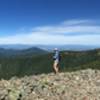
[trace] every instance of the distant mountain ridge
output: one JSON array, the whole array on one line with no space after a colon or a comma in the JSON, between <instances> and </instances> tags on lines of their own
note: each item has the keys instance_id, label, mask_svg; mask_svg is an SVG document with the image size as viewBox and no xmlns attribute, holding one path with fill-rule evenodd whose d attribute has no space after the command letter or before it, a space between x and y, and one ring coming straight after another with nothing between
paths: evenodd
<instances>
[{"instance_id":1,"label":"distant mountain ridge","mask_svg":"<svg viewBox=\"0 0 100 100\"><path fill-rule=\"evenodd\" d=\"M4 57L17 56L28 56L35 55L39 55L47 53L47 51L41 49L36 47L31 47L33 48L23 49L22 50L16 49L8 49L0 48L0 55Z\"/></svg>"},{"instance_id":2,"label":"distant mountain ridge","mask_svg":"<svg viewBox=\"0 0 100 100\"><path fill-rule=\"evenodd\" d=\"M56 47L60 50L71 50L75 51L79 50L77 51L88 50L93 49L100 48L100 46L96 45L77 45L79 44L75 45L70 44L72 45L65 44L67 45L38 45L40 44L34 45L28 45L24 44L26 45L22 44L7 44L3 45L4 44L0 45L0 48L9 49L21 50L28 49L34 47L36 47L47 51L51 51Z\"/></svg>"}]
</instances>

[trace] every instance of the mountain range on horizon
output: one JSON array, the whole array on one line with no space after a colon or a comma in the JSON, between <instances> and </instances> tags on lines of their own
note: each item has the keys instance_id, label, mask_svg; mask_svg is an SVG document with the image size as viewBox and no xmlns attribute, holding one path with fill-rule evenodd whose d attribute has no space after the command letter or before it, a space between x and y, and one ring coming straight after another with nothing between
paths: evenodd
<instances>
[{"instance_id":1,"label":"mountain range on horizon","mask_svg":"<svg viewBox=\"0 0 100 100\"><path fill-rule=\"evenodd\" d=\"M75 45L71 44L70 46L69 44L63 45L42 45L40 44L34 45L20 44L1 44L0 47L1 48L8 50L7 49L19 50L23 50L33 48L40 48L40 49L48 51L52 51L54 48L58 48L60 50L71 50L75 51L73 50L77 51L78 49L78 51L83 50L88 50L100 48L100 46L98 45L77 45L79 44Z\"/></svg>"},{"instance_id":2,"label":"mountain range on horizon","mask_svg":"<svg viewBox=\"0 0 100 100\"><path fill-rule=\"evenodd\" d=\"M20 56L32 56L45 54L48 52L44 50L36 47L30 47L32 48L29 48L25 49L27 48L23 49L19 49L15 48L17 49L11 48L0 48L0 55L3 57L7 57Z\"/></svg>"},{"instance_id":3,"label":"mountain range on horizon","mask_svg":"<svg viewBox=\"0 0 100 100\"><path fill-rule=\"evenodd\" d=\"M27 45L17 44L15 45L0 45L0 54L2 57L6 57L21 56L34 56L46 54L52 52L53 52L54 48L57 48L61 51L67 51L65 50L70 51L86 51L98 49L100 48L99 46L95 46L81 45Z\"/></svg>"}]
</instances>

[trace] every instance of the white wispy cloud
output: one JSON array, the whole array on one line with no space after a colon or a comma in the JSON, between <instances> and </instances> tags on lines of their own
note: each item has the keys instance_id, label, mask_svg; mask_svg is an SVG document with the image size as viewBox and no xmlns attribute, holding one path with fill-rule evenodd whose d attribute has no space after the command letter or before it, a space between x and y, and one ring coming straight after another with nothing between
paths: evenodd
<instances>
[{"instance_id":1,"label":"white wispy cloud","mask_svg":"<svg viewBox=\"0 0 100 100\"><path fill-rule=\"evenodd\" d=\"M64 25L64 27L60 26L52 27L38 27L36 32L40 32L48 34L61 34L64 35L62 34L67 35L72 35L76 34L74 35L80 35L89 34L93 35L91 34L99 34L100 32L100 26L82 26L76 25L78 26L69 26L65 27ZM74 34L73 34L73 33L74 33Z\"/></svg>"},{"instance_id":2,"label":"white wispy cloud","mask_svg":"<svg viewBox=\"0 0 100 100\"><path fill-rule=\"evenodd\" d=\"M57 25L47 26L42 26L33 28L32 31L24 34L18 34L11 36L1 37L0 40L0 44L21 44L19 43L24 44L86 44L93 45L97 44L95 45L100 45L100 25L96 25L95 26L94 21L88 20L69 20L62 22Z\"/></svg>"},{"instance_id":3,"label":"white wispy cloud","mask_svg":"<svg viewBox=\"0 0 100 100\"><path fill-rule=\"evenodd\" d=\"M47 34L49 33L52 34L58 34L71 35L75 35L73 34L77 35L92 34L99 34L100 32L100 25L97 25L93 24L97 22L90 20L89 20L67 20L69 21L65 21L57 25L53 26L44 26L33 28L33 31L39 32L43 32Z\"/></svg>"},{"instance_id":4,"label":"white wispy cloud","mask_svg":"<svg viewBox=\"0 0 100 100\"><path fill-rule=\"evenodd\" d=\"M77 25L90 24L95 22L92 20L76 20L72 19L74 20L67 20L63 22L62 21L62 25L69 25L67 26L71 25L69 26Z\"/></svg>"}]
</instances>

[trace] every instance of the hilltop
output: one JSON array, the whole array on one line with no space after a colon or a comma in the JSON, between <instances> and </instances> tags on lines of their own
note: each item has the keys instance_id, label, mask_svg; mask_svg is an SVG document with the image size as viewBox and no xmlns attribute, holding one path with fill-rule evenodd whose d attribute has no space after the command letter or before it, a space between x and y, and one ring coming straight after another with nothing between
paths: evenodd
<instances>
[{"instance_id":1,"label":"hilltop","mask_svg":"<svg viewBox=\"0 0 100 100\"><path fill-rule=\"evenodd\" d=\"M86 69L84 70L75 71L69 72L62 72L56 75L53 73L37 75L27 76L21 77L23 78L14 77L7 81L2 79L0 82L0 100L100 100L100 70Z\"/></svg>"},{"instance_id":2,"label":"hilltop","mask_svg":"<svg viewBox=\"0 0 100 100\"><path fill-rule=\"evenodd\" d=\"M61 51L61 57L62 59L60 65L60 73L56 75L54 74L52 69L53 59L52 60L53 53L48 52L44 54L34 55L36 54L31 55L27 54L22 56L22 55L13 56L7 57L1 56L0 59L0 100L100 100L100 49L93 49L95 50L81 51ZM30 51L29 49L27 52Z\"/></svg>"}]
</instances>

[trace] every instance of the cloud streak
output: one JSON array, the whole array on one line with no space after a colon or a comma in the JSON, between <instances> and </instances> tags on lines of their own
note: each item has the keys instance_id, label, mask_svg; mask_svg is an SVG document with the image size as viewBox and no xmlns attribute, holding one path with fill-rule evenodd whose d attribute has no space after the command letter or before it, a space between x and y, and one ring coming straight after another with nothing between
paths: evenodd
<instances>
[{"instance_id":1,"label":"cloud streak","mask_svg":"<svg viewBox=\"0 0 100 100\"><path fill-rule=\"evenodd\" d=\"M0 44L81 44L96 45L100 45L100 25L96 25L95 26L94 21L88 20L70 20L62 22L61 23L57 25L47 26L42 26L33 28L31 32L23 34L18 34L11 36L1 37L0 40Z\"/></svg>"},{"instance_id":2,"label":"cloud streak","mask_svg":"<svg viewBox=\"0 0 100 100\"><path fill-rule=\"evenodd\" d=\"M99 34L100 32L100 25L94 25L94 21L88 20L70 20L68 21L63 21L65 22L58 24L60 25L51 26L47 26L37 27L33 29L33 31L38 32L43 32L47 34L61 34L64 35L62 34L67 35L78 35L91 34L91 35L94 34Z\"/></svg>"}]
</instances>

